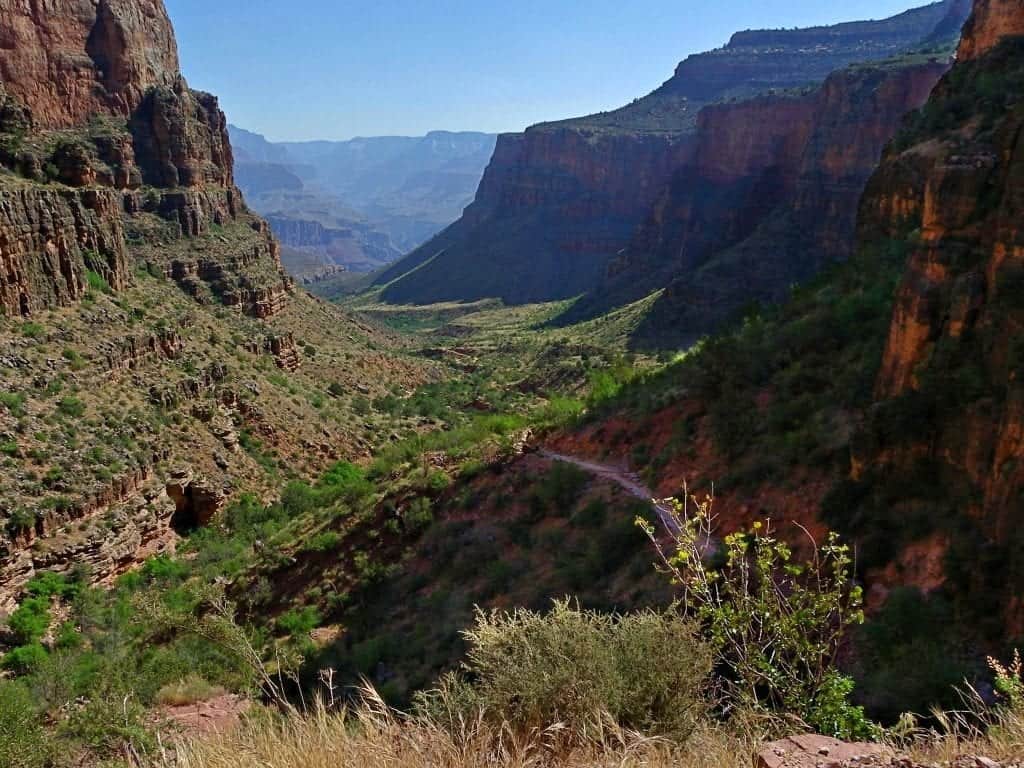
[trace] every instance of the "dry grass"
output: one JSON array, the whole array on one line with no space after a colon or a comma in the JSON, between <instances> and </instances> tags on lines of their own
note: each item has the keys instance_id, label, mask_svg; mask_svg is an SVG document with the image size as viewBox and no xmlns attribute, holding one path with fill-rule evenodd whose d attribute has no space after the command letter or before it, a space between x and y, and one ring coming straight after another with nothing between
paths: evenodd
<instances>
[{"instance_id":1,"label":"dry grass","mask_svg":"<svg viewBox=\"0 0 1024 768\"><path fill-rule=\"evenodd\" d=\"M194 740L178 747L157 768L748 768L766 741L769 730L777 732L782 722L738 715L732 728L705 723L684 743L645 737L617 726L607 718L582 744L576 739L567 741L559 726L523 734L507 726L498 727L482 719L461 722L455 729L442 727L428 719L405 715L388 708L372 688L364 689L362 706L334 713L319 705L309 714L273 714L261 709L238 731ZM1024 713L990 709L977 698L961 713L933 713L938 729L921 729L908 722L890 732L891 746L921 766L949 765L966 756L983 756L1015 766L1024 758Z\"/></svg>"},{"instance_id":2,"label":"dry grass","mask_svg":"<svg viewBox=\"0 0 1024 768\"><path fill-rule=\"evenodd\" d=\"M523 735L479 721L464 724L454 734L427 721L395 714L371 693L363 706L353 712L332 714L320 708L306 717L255 718L238 732L191 743L179 748L173 763L177 768L552 768L628 768L643 766L657 768L749 768L756 743L715 728L700 729L683 745L643 737L608 724L584 746L561 750L558 727Z\"/></svg>"},{"instance_id":3,"label":"dry grass","mask_svg":"<svg viewBox=\"0 0 1024 768\"><path fill-rule=\"evenodd\" d=\"M190 705L209 700L223 695L227 692L221 687L212 685L198 675L193 674L176 683L164 686L157 694L156 701L159 705L175 707Z\"/></svg>"},{"instance_id":4,"label":"dry grass","mask_svg":"<svg viewBox=\"0 0 1024 768\"><path fill-rule=\"evenodd\" d=\"M904 748L917 762L929 764L940 763L950 763L960 757L981 755L1007 764L1024 759L1024 711L1005 709L995 710L988 706L976 692L971 691L966 698L967 706L964 711L947 713L937 712L932 714L938 725L937 729L921 730L911 733Z\"/></svg>"}]
</instances>

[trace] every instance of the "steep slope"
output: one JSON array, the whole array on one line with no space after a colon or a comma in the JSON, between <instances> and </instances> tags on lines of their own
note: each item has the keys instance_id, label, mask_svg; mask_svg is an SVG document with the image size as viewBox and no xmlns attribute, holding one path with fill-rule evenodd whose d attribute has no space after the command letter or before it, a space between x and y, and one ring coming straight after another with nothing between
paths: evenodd
<instances>
[{"instance_id":1,"label":"steep slope","mask_svg":"<svg viewBox=\"0 0 1024 768\"><path fill-rule=\"evenodd\" d=\"M40 4L0 0L0 391L0 606L8 606L36 570L86 569L96 581L118 574L142 556L173 546L176 533L207 521L229 497L248 491L264 493L279 485L282 472L315 473L337 458L367 452L363 427L348 411L346 394L383 392L394 383L421 381L427 368L384 355L393 339L296 290L281 268L278 247L265 222L248 211L233 180L233 157L225 119L214 96L190 90L178 71L175 39L162 3L145 0L69 0Z\"/></svg>"},{"instance_id":2,"label":"steep slope","mask_svg":"<svg viewBox=\"0 0 1024 768\"><path fill-rule=\"evenodd\" d=\"M926 710L971 670L963 665L983 648L999 651L1023 634L1020 520L1024 519L1020 374L1022 306L1021 219L1024 47L1024 8L1017 2L978 0L954 67L886 151L862 198L854 256L800 289L782 306L755 314L729 332L712 337L681 362L624 390L614 402L593 410L588 424L551 440L553 451L629 462L665 495L715 485L719 523L728 531L770 518L781 533L800 541L806 530L819 537L830 527L854 542L875 623L866 630L851 660L863 673L865 698L878 712L894 717L911 703Z\"/></svg>"},{"instance_id":3,"label":"steep slope","mask_svg":"<svg viewBox=\"0 0 1024 768\"><path fill-rule=\"evenodd\" d=\"M1024 241L1020 226L1024 185L1024 110L1018 96L1024 83L1024 3L1003 0L978 0L958 53L959 64L890 151L869 188L861 208L861 240L870 243L903 240L909 253L875 390L875 407L854 445L852 479L831 517L888 551L925 539L945 558L947 579L975 598L988 627L1008 628L1011 636L1024 635L1021 573L1014 562L1021 547L1020 522L1024 517L1024 441L1024 392L1020 381L1024 311ZM879 479L905 485L896 503L886 497ZM899 519L887 521L884 534L871 526L883 510Z\"/></svg>"},{"instance_id":4,"label":"steep slope","mask_svg":"<svg viewBox=\"0 0 1024 768\"><path fill-rule=\"evenodd\" d=\"M387 301L423 303L495 297L514 302L569 298L598 286L613 256L628 245L636 227L646 219L676 170L696 161L700 116L708 104L748 99L767 92L820 83L829 73L854 61L885 59L929 37L954 5L944 1L886 20L815 29L740 33L723 49L691 57L680 65L674 77L651 95L619 111L563 122L535 126L522 135L502 136L475 201L460 221L379 278ZM722 151L736 149L723 144Z\"/></svg>"}]
</instances>

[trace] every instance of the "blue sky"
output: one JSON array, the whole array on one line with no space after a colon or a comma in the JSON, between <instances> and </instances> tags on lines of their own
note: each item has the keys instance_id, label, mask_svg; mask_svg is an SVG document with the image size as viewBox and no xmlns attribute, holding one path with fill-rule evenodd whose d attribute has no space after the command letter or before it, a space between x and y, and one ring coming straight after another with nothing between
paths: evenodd
<instances>
[{"instance_id":1,"label":"blue sky","mask_svg":"<svg viewBox=\"0 0 1024 768\"><path fill-rule=\"evenodd\" d=\"M336 139L376 135L419 135L431 129L517 131L537 122L585 114L619 106L660 86L686 54L721 46L734 31L748 28L805 26L861 18L881 18L925 2L909 0L787 0L517 0L363 0L165 0L177 31L184 72L192 86L218 94L231 122L262 133L275 140Z\"/></svg>"}]
</instances>

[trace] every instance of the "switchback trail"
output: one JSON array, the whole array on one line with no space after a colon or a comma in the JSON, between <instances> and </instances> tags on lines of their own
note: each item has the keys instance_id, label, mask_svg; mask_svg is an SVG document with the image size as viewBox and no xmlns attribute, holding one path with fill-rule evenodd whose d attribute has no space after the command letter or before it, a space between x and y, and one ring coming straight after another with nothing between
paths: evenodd
<instances>
[{"instance_id":1,"label":"switchback trail","mask_svg":"<svg viewBox=\"0 0 1024 768\"><path fill-rule=\"evenodd\" d=\"M616 467L602 464L542 449L537 453L544 458L573 465L596 477L614 482L633 496L650 503L669 534L677 534L680 530L675 518L674 511L667 502L657 500L656 494L643 484L639 476Z\"/></svg>"}]
</instances>

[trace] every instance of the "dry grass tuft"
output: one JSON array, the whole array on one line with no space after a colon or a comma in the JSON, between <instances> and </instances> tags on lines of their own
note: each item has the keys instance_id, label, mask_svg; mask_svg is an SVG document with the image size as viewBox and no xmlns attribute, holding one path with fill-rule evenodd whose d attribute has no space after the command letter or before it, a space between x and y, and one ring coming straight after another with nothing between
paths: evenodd
<instances>
[{"instance_id":1,"label":"dry grass tuft","mask_svg":"<svg viewBox=\"0 0 1024 768\"><path fill-rule=\"evenodd\" d=\"M409 717L390 710L373 691L366 691L363 705L351 712L331 713L321 706L306 716L252 718L240 731L180 746L173 763L178 768L555 768L639 768L749 768L756 743L720 729L701 728L683 745L633 734L607 722L586 744L561 751L558 727L522 734L478 720L458 724L454 733L424 719Z\"/></svg>"},{"instance_id":2,"label":"dry grass tuft","mask_svg":"<svg viewBox=\"0 0 1024 768\"><path fill-rule=\"evenodd\" d=\"M997 761L1010 762L1021 759L1024 754L1024 711L1019 708L994 708L984 702L983 698L975 691L969 690L965 697L967 707L961 712L933 712L932 716L937 724L936 728L912 732L903 747L918 762L929 764L951 763L957 759L966 756L984 756Z\"/></svg>"}]
</instances>

